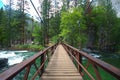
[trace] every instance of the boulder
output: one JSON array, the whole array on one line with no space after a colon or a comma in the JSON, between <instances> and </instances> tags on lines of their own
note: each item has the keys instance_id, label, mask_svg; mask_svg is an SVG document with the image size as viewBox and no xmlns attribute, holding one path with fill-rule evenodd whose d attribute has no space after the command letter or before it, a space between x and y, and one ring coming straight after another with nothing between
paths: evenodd
<instances>
[{"instance_id":1,"label":"boulder","mask_svg":"<svg viewBox=\"0 0 120 80\"><path fill-rule=\"evenodd\" d=\"M8 65L8 59L6 58L0 58L0 68L2 68Z\"/></svg>"}]
</instances>

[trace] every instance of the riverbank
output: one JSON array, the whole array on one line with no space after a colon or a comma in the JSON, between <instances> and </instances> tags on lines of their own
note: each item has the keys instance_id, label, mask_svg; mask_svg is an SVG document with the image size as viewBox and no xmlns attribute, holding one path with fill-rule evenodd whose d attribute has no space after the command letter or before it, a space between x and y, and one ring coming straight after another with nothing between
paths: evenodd
<instances>
[{"instance_id":1,"label":"riverbank","mask_svg":"<svg viewBox=\"0 0 120 80\"><path fill-rule=\"evenodd\" d=\"M44 48L46 48L41 45L35 45L29 44L26 44L22 45L15 45L11 47L5 48L1 48L0 50L8 50L12 51L17 50L22 50L35 51L40 51L44 49Z\"/></svg>"}]
</instances>

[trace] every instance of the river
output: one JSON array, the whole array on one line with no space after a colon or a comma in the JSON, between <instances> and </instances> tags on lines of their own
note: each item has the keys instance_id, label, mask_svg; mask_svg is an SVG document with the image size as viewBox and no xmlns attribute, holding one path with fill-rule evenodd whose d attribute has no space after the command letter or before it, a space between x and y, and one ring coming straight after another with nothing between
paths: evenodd
<instances>
[{"instance_id":1,"label":"river","mask_svg":"<svg viewBox=\"0 0 120 80\"><path fill-rule=\"evenodd\" d=\"M1 72L9 68L9 67L21 62L26 59L35 54L36 53L38 52L33 52L25 50L22 51L0 51L0 58L8 58L8 66L5 67L0 70L0 72ZM99 52L95 53L91 52L89 53L87 53L94 57L98 58L114 66L120 69L120 54L116 53L107 53ZM17 79L12 79L15 80L21 80L21 77L19 76L18 75ZM109 79L112 80L116 80L114 79ZM104 74L103 72L102 74Z\"/></svg>"},{"instance_id":2,"label":"river","mask_svg":"<svg viewBox=\"0 0 120 80\"><path fill-rule=\"evenodd\" d=\"M4 68L0 68L0 72L2 72L12 66L19 63L33 55L33 54L37 52L31 52L26 50L22 50L20 51L0 51L0 58L7 58L8 59L8 63L7 64Z\"/></svg>"},{"instance_id":3,"label":"river","mask_svg":"<svg viewBox=\"0 0 120 80\"><path fill-rule=\"evenodd\" d=\"M8 58L8 66L11 66L21 62L26 59L33 55L33 54L37 52L26 51L28 50L23 50L21 51L0 51L0 58ZM106 62L108 62L108 63L113 65L119 68L120 68L120 63L119 65L120 61L120 54L116 53L107 53L103 52L105 53L101 52L95 53L90 52L89 54L94 57L98 58Z\"/></svg>"}]
</instances>

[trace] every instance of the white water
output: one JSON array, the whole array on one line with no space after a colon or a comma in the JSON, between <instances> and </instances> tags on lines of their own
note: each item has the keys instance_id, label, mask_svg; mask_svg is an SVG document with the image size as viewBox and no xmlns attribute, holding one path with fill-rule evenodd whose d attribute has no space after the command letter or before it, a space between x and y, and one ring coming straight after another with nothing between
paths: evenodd
<instances>
[{"instance_id":1,"label":"white water","mask_svg":"<svg viewBox=\"0 0 120 80\"><path fill-rule=\"evenodd\" d=\"M90 55L96 58L100 58L102 56L94 53L89 53Z\"/></svg>"},{"instance_id":2,"label":"white water","mask_svg":"<svg viewBox=\"0 0 120 80\"><path fill-rule=\"evenodd\" d=\"M20 53L25 52L29 52L27 50L24 50L20 51L13 51L16 52L22 52Z\"/></svg>"},{"instance_id":3,"label":"white water","mask_svg":"<svg viewBox=\"0 0 120 80\"><path fill-rule=\"evenodd\" d=\"M83 48L83 51L87 52L88 54L96 58L100 58L101 56L102 55L93 53L91 49Z\"/></svg>"},{"instance_id":4,"label":"white water","mask_svg":"<svg viewBox=\"0 0 120 80\"><path fill-rule=\"evenodd\" d=\"M9 66L22 62L23 61L25 56L24 56L20 54L15 54L15 52L22 52L20 53L25 52L29 52L27 51L0 51L0 58L8 58L8 65L11 65Z\"/></svg>"}]
</instances>

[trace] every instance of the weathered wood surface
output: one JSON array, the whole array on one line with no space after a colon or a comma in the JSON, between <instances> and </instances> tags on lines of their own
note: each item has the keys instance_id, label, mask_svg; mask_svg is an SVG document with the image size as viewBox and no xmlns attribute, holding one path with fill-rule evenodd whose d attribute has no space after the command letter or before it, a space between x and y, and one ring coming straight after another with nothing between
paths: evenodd
<instances>
[{"instance_id":1,"label":"weathered wood surface","mask_svg":"<svg viewBox=\"0 0 120 80\"><path fill-rule=\"evenodd\" d=\"M51 59L46 69L45 70L45 71L42 76L42 80L82 80L82 78L80 74L73 63L69 56L65 50L62 45L58 45L58 46L53 55L51 58Z\"/></svg>"}]
</instances>

